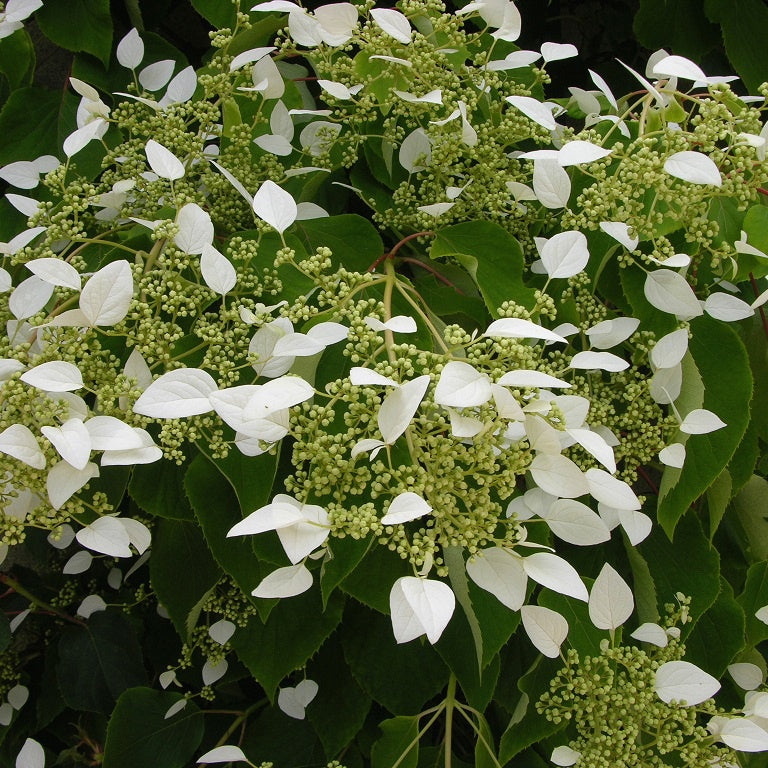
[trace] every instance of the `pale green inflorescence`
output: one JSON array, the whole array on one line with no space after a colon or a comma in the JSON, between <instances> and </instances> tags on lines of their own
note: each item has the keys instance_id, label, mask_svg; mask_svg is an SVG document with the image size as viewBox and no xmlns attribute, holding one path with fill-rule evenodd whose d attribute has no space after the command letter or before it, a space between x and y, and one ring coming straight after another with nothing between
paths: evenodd
<instances>
[{"instance_id":1,"label":"pale green inflorescence","mask_svg":"<svg viewBox=\"0 0 768 768\"><path fill-rule=\"evenodd\" d=\"M688 599L677 606L669 605L663 626L669 639L664 647L649 644L642 648L635 645L615 645L604 639L599 656L582 656L573 648L563 655L566 666L559 671L536 704L537 711L554 724L569 723L568 731L577 734L568 744L579 755L577 762L569 763L579 768L666 768L670 766L738 765L737 754L726 745L714 741L703 721L719 714L730 714L718 707L711 698L695 706L675 701L667 703L657 696L655 674L664 663L681 660L685 654L685 642L680 639L680 626L688 622Z\"/></svg>"}]
</instances>

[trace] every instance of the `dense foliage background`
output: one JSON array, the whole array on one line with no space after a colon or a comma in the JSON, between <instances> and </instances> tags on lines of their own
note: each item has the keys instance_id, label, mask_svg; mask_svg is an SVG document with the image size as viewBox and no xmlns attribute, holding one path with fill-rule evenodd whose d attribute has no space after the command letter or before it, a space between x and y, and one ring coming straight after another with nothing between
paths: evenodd
<instances>
[{"instance_id":1,"label":"dense foliage background","mask_svg":"<svg viewBox=\"0 0 768 768\"><path fill-rule=\"evenodd\" d=\"M765 106L767 4L761 0L518 1L522 31L493 34L511 3L482 2L465 8L408 0L395 16L375 16L373 2L313 27L326 5L311 3L286 34L288 3L252 10L221 0L9 0L0 19L0 276L0 517L4 556L0 576L0 764L19 767L103 765L107 768L185 768L200 760L284 767L639 766L768 765L768 692L765 688L768 592L768 325L763 311L768 244ZM687 58L654 75L645 70L649 55L658 49ZM739 74L731 86L689 75L694 62L708 75ZM536 59L504 65L518 51L536 51Z\"/></svg>"}]
</instances>

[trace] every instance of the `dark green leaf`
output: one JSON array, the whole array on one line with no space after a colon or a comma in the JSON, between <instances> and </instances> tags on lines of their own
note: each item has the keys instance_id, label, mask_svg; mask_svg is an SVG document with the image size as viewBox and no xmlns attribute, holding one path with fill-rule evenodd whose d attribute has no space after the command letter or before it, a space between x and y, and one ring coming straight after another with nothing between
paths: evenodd
<instances>
[{"instance_id":1,"label":"dark green leaf","mask_svg":"<svg viewBox=\"0 0 768 768\"><path fill-rule=\"evenodd\" d=\"M717 678L721 678L725 673L728 666L744 647L745 618L743 609L734 598L731 586L723 579L722 589L716 601L699 619L691 632L686 639L686 660L695 664Z\"/></svg>"},{"instance_id":2,"label":"dark green leaf","mask_svg":"<svg viewBox=\"0 0 768 768\"><path fill-rule=\"evenodd\" d=\"M254 553L249 537L238 536L227 539L227 531L243 518L238 500L230 483L218 469L201 453L191 463L183 482L195 515L203 531L206 543L219 566L235 580L245 594L249 594L272 569L261 564ZM260 604L273 605L273 601L260 601ZM261 617L266 618L268 612Z\"/></svg>"},{"instance_id":3,"label":"dark green leaf","mask_svg":"<svg viewBox=\"0 0 768 768\"><path fill-rule=\"evenodd\" d=\"M222 573L212 556L199 528L192 522L161 519L153 534L152 556L150 560L150 576L152 586L160 602L166 609L179 635L186 640L189 631L188 620L194 609L199 610L200 601L218 581Z\"/></svg>"},{"instance_id":4,"label":"dark green leaf","mask_svg":"<svg viewBox=\"0 0 768 768\"><path fill-rule=\"evenodd\" d=\"M733 500L733 511L746 537L747 546L745 553L752 562L761 561L768 559L768 481L754 474Z\"/></svg>"},{"instance_id":5,"label":"dark green leaf","mask_svg":"<svg viewBox=\"0 0 768 768\"><path fill-rule=\"evenodd\" d=\"M476 719L478 728L475 749L475 768L495 768L499 765L495 758L495 745L492 731L486 719L482 714Z\"/></svg>"},{"instance_id":6,"label":"dark green leaf","mask_svg":"<svg viewBox=\"0 0 768 768\"><path fill-rule=\"evenodd\" d=\"M342 215L299 221L295 227L295 233L309 253L313 253L318 246L331 248L333 265L338 266L343 265L347 270L364 272L384 253L384 246L376 229L369 221L355 214Z\"/></svg>"},{"instance_id":7,"label":"dark green leaf","mask_svg":"<svg viewBox=\"0 0 768 768\"><path fill-rule=\"evenodd\" d=\"M674 539L671 543L665 533L656 526L648 538L637 547L647 564L655 585L660 615L663 615L663 606L674 601L677 591L691 598L690 614L694 622L715 602L720 591L719 564L719 555L704 534L696 517L691 514L682 518L675 531ZM688 624L688 632L692 625Z\"/></svg>"},{"instance_id":8,"label":"dark green leaf","mask_svg":"<svg viewBox=\"0 0 768 768\"><path fill-rule=\"evenodd\" d=\"M759 85L765 80L768 69L768 51L765 46L763 32L768 26L768 8L762 0L706 0L707 17L721 25L724 44L729 60L751 93L755 93Z\"/></svg>"},{"instance_id":9,"label":"dark green leaf","mask_svg":"<svg viewBox=\"0 0 768 768\"><path fill-rule=\"evenodd\" d=\"M374 744L371 755L371 768L392 768L396 763L399 768L418 768L419 744L418 738L419 728L419 721L417 717L400 716L381 722L379 726L382 732L381 738Z\"/></svg>"},{"instance_id":10,"label":"dark green leaf","mask_svg":"<svg viewBox=\"0 0 768 768\"><path fill-rule=\"evenodd\" d=\"M171 706L182 698L180 694L137 687L123 692L110 718L104 750L103 768L182 768L193 763L192 758L202 739L204 727L202 714L192 701L188 701L184 710L165 720L165 714Z\"/></svg>"},{"instance_id":11,"label":"dark green leaf","mask_svg":"<svg viewBox=\"0 0 768 768\"><path fill-rule=\"evenodd\" d=\"M702 11L702 0L641 0L634 22L634 31L642 45L650 50L654 50L664 47L676 54L688 57L697 61L712 48L719 45L720 41L717 27L707 20Z\"/></svg>"},{"instance_id":12,"label":"dark green leaf","mask_svg":"<svg viewBox=\"0 0 768 768\"><path fill-rule=\"evenodd\" d=\"M302 665L315 654L341 621L344 600L337 594L332 596L324 611L318 589L314 588L298 596L282 599L271 612L266 622L262 623L260 619L253 617L245 628L238 629L230 642L241 660L265 690L271 700L274 696L278 685L285 676Z\"/></svg>"},{"instance_id":13,"label":"dark green leaf","mask_svg":"<svg viewBox=\"0 0 768 768\"><path fill-rule=\"evenodd\" d=\"M21 29L11 35L0 40L0 72L6 77L11 90L30 84L34 68L35 58L35 52L28 34L25 30Z\"/></svg>"},{"instance_id":14,"label":"dark green leaf","mask_svg":"<svg viewBox=\"0 0 768 768\"><path fill-rule=\"evenodd\" d=\"M353 675L362 689L372 698L394 714L410 715L419 712L423 704L431 698L447 684L449 672L432 647L422 639L399 645L395 642L389 618L354 602L350 601L345 612L342 639L344 654Z\"/></svg>"},{"instance_id":15,"label":"dark green leaf","mask_svg":"<svg viewBox=\"0 0 768 768\"><path fill-rule=\"evenodd\" d=\"M357 566L372 546L372 539L355 539L350 536L342 538L335 537L330 540L327 546L331 557L323 562L321 569L321 588L324 605L333 591Z\"/></svg>"},{"instance_id":16,"label":"dark green leaf","mask_svg":"<svg viewBox=\"0 0 768 768\"><path fill-rule=\"evenodd\" d=\"M475 649L471 630L465 614L460 610L456 610L435 647L443 660L456 677L466 700L471 706L480 711L484 711L493 695L500 670L500 661L498 655L492 657L481 673L478 667ZM511 611L501 608L504 612L511 615Z\"/></svg>"},{"instance_id":17,"label":"dark green leaf","mask_svg":"<svg viewBox=\"0 0 768 768\"><path fill-rule=\"evenodd\" d=\"M758 460L760 456L760 449L755 412L761 410L758 400L758 391L757 372L753 371L753 376L755 380L755 389L750 410L752 417L742 440L738 446L728 466L728 470L732 483L731 494L735 495L747 483L754 472Z\"/></svg>"},{"instance_id":18,"label":"dark green leaf","mask_svg":"<svg viewBox=\"0 0 768 768\"><path fill-rule=\"evenodd\" d=\"M768 560L754 564L749 568L744 589L737 599L744 611L746 623L746 635L748 645L754 646L768 638L768 625L756 617L755 613L768 604Z\"/></svg>"},{"instance_id":19,"label":"dark green leaf","mask_svg":"<svg viewBox=\"0 0 768 768\"><path fill-rule=\"evenodd\" d=\"M236 19L236 10L233 4L219 0L191 0L191 4L200 15L212 24L217 29L226 27L230 29L234 27Z\"/></svg>"},{"instance_id":20,"label":"dark green leaf","mask_svg":"<svg viewBox=\"0 0 768 768\"><path fill-rule=\"evenodd\" d=\"M730 473L726 470L724 470L715 480L706 492L709 515L710 531L709 530L710 540L712 539L725 513L728 504L730 500L733 484Z\"/></svg>"},{"instance_id":21,"label":"dark green leaf","mask_svg":"<svg viewBox=\"0 0 768 768\"><path fill-rule=\"evenodd\" d=\"M268 708L254 718L250 718L244 734L241 746L247 756L258 766L263 761L271 763L277 768L295 768L299 766L316 766L324 764L322 747L311 724L307 719L299 720L289 717L275 707ZM244 768L244 763L233 763L232 768Z\"/></svg>"},{"instance_id":22,"label":"dark green leaf","mask_svg":"<svg viewBox=\"0 0 768 768\"><path fill-rule=\"evenodd\" d=\"M57 667L57 677L62 696L68 705L74 709L109 714L121 693L128 688L146 683L146 673L143 666L141 648L130 624L122 613L114 611L101 611L93 614L83 627L68 626L63 631L58 645L59 653L59 663Z\"/></svg>"},{"instance_id":23,"label":"dark green leaf","mask_svg":"<svg viewBox=\"0 0 768 768\"><path fill-rule=\"evenodd\" d=\"M158 517L173 519L192 520L193 514L184 492L183 483L186 467L167 460L161 460L148 464L135 466L129 486L129 494L142 510Z\"/></svg>"},{"instance_id":24,"label":"dark green leaf","mask_svg":"<svg viewBox=\"0 0 768 768\"><path fill-rule=\"evenodd\" d=\"M0 113L0 135L14 137L12 141L0 141L0 164L4 165L19 160L29 160L45 154L59 155L60 147L58 141L58 112L61 101L61 95L35 86L16 90L9 96Z\"/></svg>"},{"instance_id":25,"label":"dark green leaf","mask_svg":"<svg viewBox=\"0 0 768 768\"><path fill-rule=\"evenodd\" d=\"M237 496L242 514L246 516L255 510L269 503L278 460L278 453L268 453L255 457L244 456L240 451L233 448L224 459L219 458L210 460L216 467L229 481Z\"/></svg>"},{"instance_id":26,"label":"dark green leaf","mask_svg":"<svg viewBox=\"0 0 768 768\"><path fill-rule=\"evenodd\" d=\"M360 687L352 675L344 658L341 644L338 636L334 635L321 648L315 659L309 663L307 673L309 678L318 683L319 689L316 697L307 709L307 715L314 727L329 759L335 756L345 747L350 744L363 726L371 705L371 699Z\"/></svg>"},{"instance_id":27,"label":"dark green leaf","mask_svg":"<svg viewBox=\"0 0 768 768\"><path fill-rule=\"evenodd\" d=\"M557 724L547 720L536 712L535 704L542 694L549 690L549 684L563 663L558 659L550 659L540 656L530 670L520 680L518 686L521 692L521 700L515 713L501 739L499 750L499 757L503 765L520 752L543 739L556 733L565 727L566 721Z\"/></svg>"},{"instance_id":28,"label":"dark green leaf","mask_svg":"<svg viewBox=\"0 0 768 768\"><path fill-rule=\"evenodd\" d=\"M97 57L106 65L109 60L112 45L113 27L109 4L109 0L48 0L35 16L41 29L48 38L61 47L71 51L89 53Z\"/></svg>"},{"instance_id":29,"label":"dark green leaf","mask_svg":"<svg viewBox=\"0 0 768 768\"><path fill-rule=\"evenodd\" d=\"M686 457L683 469L676 471L665 471L658 511L658 520L668 534L672 534L679 519L727 466L746 430L749 422L749 410L747 406L752 396L752 378L747 355L743 344L734 331L725 324L706 317L698 317L691 322L693 337L690 342L690 352L699 371L704 388L703 407L715 413L726 423L726 427L708 434L690 436L686 444ZM667 479L679 475L670 488Z\"/></svg>"},{"instance_id":30,"label":"dark green leaf","mask_svg":"<svg viewBox=\"0 0 768 768\"><path fill-rule=\"evenodd\" d=\"M406 562L384 547L375 546L355 569L344 580L341 585L342 589L357 600L381 613L388 614L390 610L389 605L389 595L393 584L399 577L412 574Z\"/></svg>"},{"instance_id":31,"label":"dark green leaf","mask_svg":"<svg viewBox=\"0 0 768 768\"><path fill-rule=\"evenodd\" d=\"M489 311L494 317L498 317L497 310L505 301L514 301L530 309L535 305L534 291L524 285L522 277L524 265L523 252L517 240L499 226L490 222L474 221L456 225L438 231L430 249L430 256L434 259L449 257L455 258L470 274L477 283Z\"/></svg>"}]
</instances>

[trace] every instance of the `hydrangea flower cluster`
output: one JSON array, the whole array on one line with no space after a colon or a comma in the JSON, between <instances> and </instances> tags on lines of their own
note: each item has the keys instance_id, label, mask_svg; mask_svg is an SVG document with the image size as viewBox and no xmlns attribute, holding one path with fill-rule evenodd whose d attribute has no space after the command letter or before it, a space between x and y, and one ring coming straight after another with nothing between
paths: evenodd
<instances>
[{"instance_id":1,"label":"hydrangea flower cluster","mask_svg":"<svg viewBox=\"0 0 768 768\"><path fill-rule=\"evenodd\" d=\"M569 632L565 615L535 603L538 586L588 604L594 626L614 632L626 619L626 584L608 565L591 587L563 553L620 538L631 548L645 540L656 524L644 496L663 496L685 470L688 446L730 426L710 409L693 349L698 318L719 325L751 319L768 298L756 282L768 273L759 201L768 177L764 96L742 98L686 59L661 53L652 58L635 94L618 100L598 73L590 73L597 90L571 89L571 99L545 101L546 64L577 54L573 46L546 42L538 52L517 49L521 18L512 0L480 0L450 14L438 0L404 0L397 9L335 2L310 12L288 0L269 0L251 12L283 14L284 26L272 44L243 49L254 27L250 14L238 11L236 27L213 35L214 57L200 72L168 60L146 62L142 36L134 28L117 46L117 60L126 72L126 90L105 94L78 78L69 79L80 107L60 153L0 167L18 228L0 248L0 528L4 550L23 542L27 528L50 530L53 547L79 543L63 571L82 574L96 555L117 559L151 554L153 521L132 498L130 473L157 462L181 466L202 455L219 468L233 454L246 461L272 456L279 468L265 501L228 528L227 538L276 533L281 562L254 569L253 598L292 598L315 587L347 538L387 549L408 571L387 586L394 639L439 641L457 608L473 610L454 585L467 579L516 613L536 650L556 658ZM565 717L578 698L594 720L635 710L624 689L643 681L642 716L670 721L686 737L682 760L693 766L711 746L690 710L675 708L662 671L680 662L681 646L669 642L655 656L611 645L601 657L579 661L574 652L541 707L549 718ZM623 744L584 736L559 753L555 764L629 765L644 725ZM224 617L196 639L208 658L202 677L207 688L223 676L235 623ZM388 250L369 223L364 244L344 242L344 227L361 226L334 212L337 195L355 196L392 244ZM279 692L282 710L302 714L318 690L310 680ZM423 273L466 300L456 313L432 302ZM726 723L713 718L710 730L731 748L743 748ZM81 607L86 617L107 607L97 600ZM473 241L485 232L503 253ZM657 752L682 747L658 738Z\"/></svg>"}]
</instances>

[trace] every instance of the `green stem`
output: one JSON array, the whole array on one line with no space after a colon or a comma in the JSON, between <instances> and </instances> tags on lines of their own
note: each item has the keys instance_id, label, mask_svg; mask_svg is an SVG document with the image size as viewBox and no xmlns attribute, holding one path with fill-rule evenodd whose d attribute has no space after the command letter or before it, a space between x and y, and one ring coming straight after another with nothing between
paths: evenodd
<instances>
[{"instance_id":1,"label":"green stem","mask_svg":"<svg viewBox=\"0 0 768 768\"><path fill-rule=\"evenodd\" d=\"M446 721L445 728L444 747L445 751L444 764L444 768L451 768L452 758L452 743L453 715L456 704L456 687L457 681L455 675L451 674L449 681L445 702Z\"/></svg>"},{"instance_id":2,"label":"green stem","mask_svg":"<svg viewBox=\"0 0 768 768\"><path fill-rule=\"evenodd\" d=\"M0 581L20 595L30 601L34 606L52 614L64 620L85 627L85 623L69 615L38 598L10 576L3 573L0 577Z\"/></svg>"},{"instance_id":3,"label":"green stem","mask_svg":"<svg viewBox=\"0 0 768 768\"><path fill-rule=\"evenodd\" d=\"M242 712L233 722L230 726L224 733L215 746L217 747L225 745L228 741L230 737L250 716L253 712L262 707L267 703L266 699L257 702L247 709Z\"/></svg>"},{"instance_id":4,"label":"green stem","mask_svg":"<svg viewBox=\"0 0 768 768\"><path fill-rule=\"evenodd\" d=\"M438 705L429 721L422 727L414 738L406 747L397 760L392 766L391 768L398 768L403 762L413 748L421 739L441 714L446 703Z\"/></svg>"},{"instance_id":5,"label":"green stem","mask_svg":"<svg viewBox=\"0 0 768 768\"><path fill-rule=\"evenodd\" d=\"M387 258L385 265L386 278L383 301L384 307L385 323L392 319L392 299L393 289L396 282L396 274L393 262ZM394 365L396 362L396 356L393 349L394 341L393 331L386 329L384 333L385 344L389 361Z\"/></svg>"}]
</instances>

